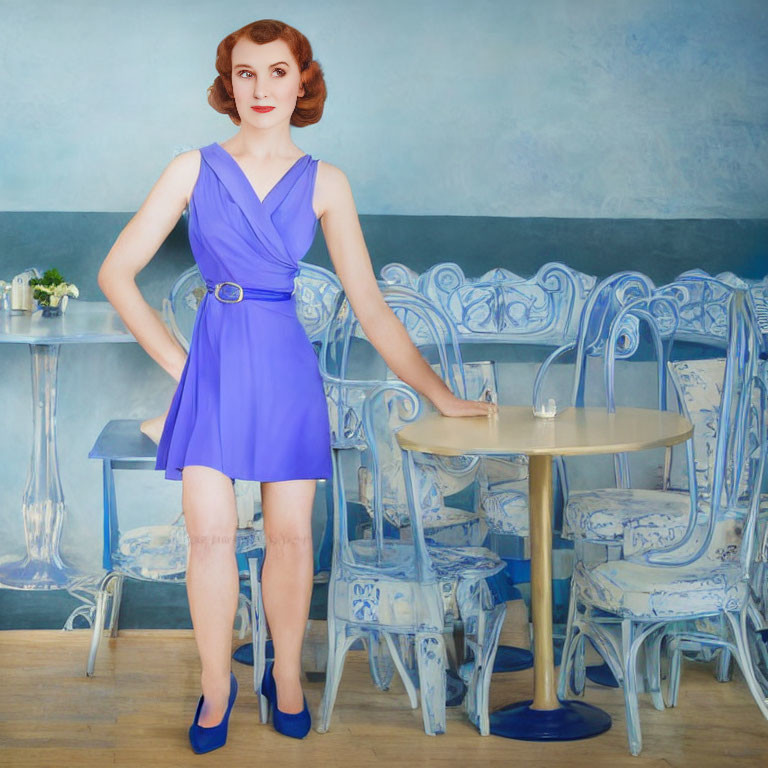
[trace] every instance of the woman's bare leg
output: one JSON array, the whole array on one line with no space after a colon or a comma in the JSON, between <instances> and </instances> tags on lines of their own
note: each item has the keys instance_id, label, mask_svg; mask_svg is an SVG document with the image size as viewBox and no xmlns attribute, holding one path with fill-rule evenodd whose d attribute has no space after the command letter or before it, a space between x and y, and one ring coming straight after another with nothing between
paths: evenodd
<instances>
[{"instance_id":1,"label":"woman's bare leg","mask_svg":"<svg viewBox=\"0 0 768 768\"><path fill-rule=\"evenodd\" d=\"M278 708L284 713L297 713L303 709L303 693L301 683L301 656L313 585L313 551L311 517L316 485L316 479L262 482L262 505L266 543L266 549L262 575L262 593L264 608L273 643L275 656L273 672L278 694Z\"/></svg>"},{"instance_id":2,"label":"woman's bare leg","mask_svg":"<svg viewBox=\"0 0 768 768\"><path fill-rule=\"evenodd\" d=\"M235 549L237 518L234 488L229 477L215 469L206 466L190 465L182 470L182 503L187 531L190 541L186 578L187 591L195 638L202 665L201 684L204 701L198 723L202 727L216 726L224 716L229 698L233 626L238 603L239 579Z\"/></svg>"}]
</instances>

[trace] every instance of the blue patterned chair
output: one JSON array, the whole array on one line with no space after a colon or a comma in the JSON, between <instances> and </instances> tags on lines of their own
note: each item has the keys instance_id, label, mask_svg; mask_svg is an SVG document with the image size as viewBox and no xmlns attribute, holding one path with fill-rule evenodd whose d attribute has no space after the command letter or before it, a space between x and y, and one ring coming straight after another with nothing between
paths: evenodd
<instances>
[{"instance_id":1,"label":"blue patterned chair","mask_svg":"<svg viewBox=\"0 0 768 768\"><path fill-rule=\"evenodd\" d=\"M715 361L682 361L669 364L681 411L695 423L696 429L714 434L714 454L703 457L711 472L711 484L705 491L697 485L697 473L692 473L692 488L699 516L695 525L671 548L651 549L620 560L591 564L578 562L574 571L568 630L560 674L558 695L564 696L574 657L585 636L595 645L623 687L630 751L637 756L642 746L637 699L637 659L642 646L647 645L646 668L650 691L656 708L663 708L660 692L660 648L664 638L687 640L732 652L762 713L768 718L768 704L756 678L750 654L747 624L750 608L750 585L754 573L760 491L766 456L766 390L764 374L758 366L759 339L754 312L743 291L736 290L728 304L728 345L718 405L714 409L701 400L700 368L711 368ZM674 646L669 676L673 700L679 676L679 655ZM730 638L717 631L691 631L691 622L709 621L730 631Z\"/></svg>"},{"instance_id":2,"label":"blue patterned chair","mask_svg":"<svg viewBox=\"0 0 768 768\"><path fill-rule=\"evenodd\" d=\"M374 470L362 429L362 405L369 392L379 385L398 379L367 339L346 297L341 294L321 352L320 367L323 376L331 424L332 444L340 448L356 448L362 452L356 499L373 516L371 479ZM434 457L421 475L425 530L434 543L479 545L485 538L487 530L479 510L446 506L443 496L472 484L478 461L471 458ZM457 396L465 397L467 392L466 375L453 325L437 307L413 290L399 286L381 286L382 295L388 306L403 324L413 342L427 358L438 358L432 367ZM398 461L392 471L391 484L384 492L385 517L394 525L406 525L410 515L403 492L402 471ZM424 407L433 408L424 400Z\"/></svg>"},{"instance_id":3,"label":"blue patterned chair","mask_svg":"<svg viewBox=\"0 0 768 768\"><path fill-rule=\"evenodd\" d=\"M477 278L467 278L460 266L454 263L438 263L419 275L403 264L393 263L382 268L381 277L390 283L412 287L438 306L454 324L461 345L491 343L515 347L515 353L525 348L558 347L576 340L583 310L596 286L596 279L557 262L544 264L532 277L525 278L502 268L493 269ZM498 536L515 537L504 546L515 552L515 559L528 557L527 456L481 457L477 473L477 496L479 507L492 534L494 547L502 547ZM489 399L498 400L497 362L485 361L485 375ZM564 480L562 460L558 459L556 467L558 484ZM570 557L563 561L566 570L570 570ZM559 529L559 509L555 510L555 521Z\"/></svg>"},{"instance_id":4,"label":"blue patterned chair","mask_svg":"<svg viewBox=\"0 0 768 768\"><path fill-rule=\"evenodd\" d=\"M386 265L381 271L382 279L389 283L413 288L434 303L453 321L461 343L483 343L491 341L506 343L539 344L558 347L575 338L582 309L595 286L596 279L556 262L543 265L533 277L525 278L502 268L493 269L477 278L467 278L459 265L450 262L433 265L420 276L404 265L396 263Z\"/></svg>"},{"instance_id":5,"label":"blue patterned chair","mask_svg":"<svg viewBox=\"0 0 768 768\"><path fill-rule=\"evenodd\" d=\"M357 524L359 529L370 531L374 517L374 454L370 449L363 430L362 407L368 394L382 384L398 380L368 340L345 295L340 294L320 355L320 368L326 392L333 446L357 451L359 462L354 483L346 489L347 498L363 507L368 516ZM422 505L424 526L429 542L436 545L480 545L488 530L477 506L453 506L445 502L445 496L467 488L474 482L478 461L473 457L433 457L425 459L419 478L419 497ZM413 289L394 285L380 285L384 300L405 327L414 343L428 359L436 358L433 368L455 394L465 397L468 377L471 386L482 386L482 372L477 365L463 366L454 326L439 309ZM396 455L392 464L383 469L386 480L379 491L385 523L394 530L408 529L410 519L400 458ZM380 689L387 690L394 672L392 660L376 632L370 632L367 642L372 679ZM457 678L460 651L458 642L449 644L454 692L450 699L458 701L463 687ZM434 408L423 399L423 408Z\"/></svg>"},{"instance_id":6,"label":"blue patterned chair","mask_svg":"<svg viewBox=\"0 0 768 768\"><path fill-rule=\"evenodd\" d=\"M700 355L702 346L709 348L704 354L719 354L724 347L726 324L723 314L733 288L709 275L689 274L657 289L649 282L630 280L633 291L613 295L612 306L602 309L599 299L585 312L582 337L577 345L577 358L573 394L576 404L584 405L588 357L598 357L602 362L602 390L606 407L614 409L616 396L615 368L617 360L629 360L638 352L642 327L646 327L651 334L656 363L655 392L658 408L668 408L668 387L666 363L675 345L695 344ZM564 535L582 543L603 545L613 550L612 557L635 553L649 547L670 546L683 537L693 523L691 498L689 492L688 461L681 450L666 456L662 489L633 488L627 454L614 456L615 487L568 492L564 517ZM603 282L607 285L625 282L620 274ZM707 448L700 445L696 455L704 456Z\"/></svg>"},{"instance_id":7,"label":"blue patterned chair","mask_svg":"<svg viewBox=\"0 0 768 768\"><path fill-rule=\"evenodd\" d=\"M444 733L445 725L447 653L444 635L452 632L455 620L464 622L466 644L474 659L459 668L468 691L463 702L469 718L484 735L488 733L488 693L493 659L506 609L505 602L496 604L485 580L502 570L505 564L491 551L481 547L452 547L427 543L420 490L423 486L411 455L402 455L395 437L396 430L419 415L423 404L417 394L403 382L392 381L380 384L367 392L360 411L363 438L371 455L373 525L368 535L360 536L348 526L346 485L360 465L356 449L333 447L334 467L335 528L333 562L329 590L328 621L329 647L325 689L316 730L327 732L347 650L358 637L368 644L371 667L386 657L370 653L374 643L384 645L403 682L413 708L417 706L416 689L420 690L423 723L426 734ZM396 471L404 478L405 500L392 496L392 473Z\"/></svg>"},{"instance_id":8,"label":"blue patterned chair","mask_svg":"<svg viewBox=\"0 0 768 768\"><path fill-rule=\"evenodd\" d=\"M517 346L549 346L558 348L576 339L581 315L595 288L596 279L555 261L542 266L533 277L525 278L502 268L493 269L477 278L467 278L460 266L454 263L438 263L419 275L403 264L393 263L382 268L381 275L389 284L412 287L441 309L453 324L458 342L463 345L489 343ZM481 457L478 467L478 500L480 509L494 534L526 538L528 533L527 488L527 458L523 455L506 457ZM465 380L470 366L477 365L471 376L478 381L467 382L469 398L482 397L498 401L497 362L465 363ZM558 461L558 479L562 464Z\"/></svg>"},{"instance_id":9,"label":"blue patterned chair","mask_svg":"<svg viewBox=\"0 0 768 768\"><path fill-rule=\"evenodd\" d=\"M154 471L157 446L139 430L141 419L114 419L106 424L89 452L89 458L102 460L103 492L103 566L105 572L97 588L91 619L92 633L85 673L92 677L100 644L106 626L112 639L117 637L123 582L126 577L144 581L179 583L185 581L188 546L189 542L181 511L172 521L151 523L126 529L121 525L115 479L115 472L130 470ZM247 489L235 488L238 517L236 536L236 551L241 558L264 547L264 540L260 513ZM244 638L248 625L248 600L241 593L237 616L240 638Z\"/></svg>"},{"instance_id":10,"label":"blue patterned chair","mask_svg":"<svg viewBox=\"0 0 768 768\"><path fill-rule=\"evenodd\" d=\"M531 278L524 278L503 268L496 268L477 278L467 278L460 266L454 263L440 263L418 275L403 264L394 263L381 269L382 278L390 283L412 287L438 306L453 323L459 344L495 343L516 346L550 346L559 348L576 340L581 315L595 288L596 279L556 262L543 265ZM481 457L478 466L478 504L494 535L528 537L527 484L527 458L521 455L506 457ZM486 360L476 372L485 378L479 397L486 391L490 400L498 401L497 362ZM562 479L562 463L558 461L558 479ZM479 396L474 391L466 397Z\"/></svg>"},{"instance_id":11,"label":"blue patterned chair","mask_svg":"<svg viewBox=\"0 0 768 768\"><path fill-rule=\"evenodd\" d=\"M608 410L615 408L616 393L615 368L617 360L631 360L638 352L644 326L650 335L656 372L654 389L657 408L669 408L666 362L672 354L720 355L726 344L727 302L733 289L727 284L698 270L682 275L671 283L657 288L646 278L639 280L633 277L621 293L613 296L610 307L603 311L598 300L594 305L597 319L584 318L583 327L589 330L576 366L574 397L583 399L586 389L586 358L592 354L602 361L602 386L590 390L601 389ZM576 560L595 559L595 545L602 547L608 559L622 558L655 547L670 546L687 536L696 519L689 477L694 471L690 453L692 446L666 451L661 489L635 488L632 482L627 454L614 455L614 472L616 487L568 492L564 517L564 535L576 542ZM591 667L587 674L593 681L611 685L617 683L604 667ZM577 689L584 684L583 651L581 646L574 666ZM716 672L718 679L728 680L729 655L721 652ZM692 643L685 648L701 660L711 660L713 653ZM701 442L695 455L704 456L712 449ZM622 272L603 282L623 282ZM697 432L694 441L705 440Z\"/></svg>"}]
</instances>

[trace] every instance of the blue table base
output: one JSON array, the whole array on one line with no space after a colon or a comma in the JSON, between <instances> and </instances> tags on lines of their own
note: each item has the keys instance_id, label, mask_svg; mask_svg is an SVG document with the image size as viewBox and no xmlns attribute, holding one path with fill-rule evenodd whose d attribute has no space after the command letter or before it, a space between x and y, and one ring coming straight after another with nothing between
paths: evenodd
<instances>
[{"instance_id":1,"label":"blue table base","mask_svg":"<svg viewBox=\"0 0 768 768\"><path fill-rule=\"evenodd\" d=\"M493 667L493 673L498 673L518 671L528 669L533 666L533 655L530 650L512 646L503 646L499 645L497 651Z\"/></svg>"},{"instance_id":2,"label":"blue table base","mask_svg":"<svg viewBox=\"0 0 768 768\"><path fill-rule=\"evenodd\" d=\"M582 739L595 736L608 730L611 726L610 715L598 708L580 701L561 701L559 709L549 710L535 710L530 707L532 699L506 706L490 714L490 733L501 737L530 741L565 741Z\"/></svg>"},{"instance_id":3,"label":"blue table base","mask_svg":"<svg viewBox=\"0 0 768 768\"><path fill-rule=\"evenodd\" d=\"M619 684L608 665L604 664L587 666L585 672L586 676L590 681L603 686L618 688Z\"/></svg>"},{"instance_id":4,"label":"blue table base","mask_svg":"<svg viewBox=\"0 0 768 768\"><path fill-rule=\"evenodd\" d=\"M233 653L232 658L240 663L251 666L253 666L253 646L251 642L247 642L238 647ZM271 640L267 640L265 646L265 654L266 660L270 661L274 659L274 654L273 645Z\"/></svg>"}]
</instances>

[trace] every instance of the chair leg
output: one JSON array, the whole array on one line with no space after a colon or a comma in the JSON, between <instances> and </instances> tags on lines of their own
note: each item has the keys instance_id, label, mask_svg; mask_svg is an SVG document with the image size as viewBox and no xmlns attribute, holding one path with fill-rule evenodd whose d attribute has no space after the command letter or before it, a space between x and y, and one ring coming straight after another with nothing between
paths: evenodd
<instances>
[{"instance_id":1,"label":"chair leg","mask_svg":"<svg viewBox=\"0 0 768 768\"><path fill-rule=\"evenodd\" d=\"M430 735L444 733L446 725L446 697L447 679L446 670L447 662L444 638L441 632L417 632L416 637L416 649L420 683L421 705L425 732Z\"/></svg>"},{"instance_id":2,"label":"chair leg","mask_svg":"<svg viewBox=\"0 0 768 768\"><path fill-rule=\"evenodd\" d=\"M646 690L650 694L653 705L657 710L663 711L665 707L663 697L661 691L661 646L664 636L664 628L657 630L645 645Z\"/></svg>"},{"instance_id":3,"label":"chair leg","mask_svg":"<svg viewBox=\"0 0 768 768\"><path fill-rule=\"evenodd\" d=\"M557 695L559 699L566 699L570 673L573 663L572 656L576 650L575 642L579 642L583 648L583 638L580 632L577 638L574 625L576 608L576 600L575 589L572 588L570 594L565 637L561 657L559 672ZM583 652L581 662L583 667ZM573 693L578 693L575 689Z\"/></svg>"},{"instance_id":4,"label":"chair leg","mask_svg":"<svg viewBox=\"0 0 768 768\"><path fill-rule=\"evenodd\" d=\"M678 701L682 660L682 653L679 640L674 634L669 640L667 646L667 651L669 658L669 662L666 706L671 707L677 707Z\"/></svg>"},{"instance_id":5,"label":"chair leg","mask_svg":"<svg viewBox=\"0 0 768 768\"><path fill-rule=\"evenodd\" d=\"M580 633L575 637L575 644L573 654L571 660L571 667L572 673L569 681L574 694L580 696L584 696L586 685L586 665L585 661L586 655L586 637Z\"/></svg>"},{"instance_id":6,"label":"chair leg","mask_svg":"<svg viewBox=\"0 0 768 768\"><path fill-rule=\"evenodd\" d=\"M118 631L119 615L122 596L122 590L125 577L122 575L117 575L117 578L113 581L111 606L110 613L110 619L108 627L110 633L110 637L118 637Z\"/></svg>"},{"instance_id":7,"label":"chair leg","mask_svg":"<svg viewBox=\"0 0 768 768\"><path fill-rule=\"evenodd\" d=\"M731 679L731 664L732 656L730 650L726 648L723 648L718 651L716 659L715 675L717 682L729 682Z\"/></svg>"},{"instance_id":8,"label":"chair leg","mask_svg":"<svg viewBox=\"0 0 768 768\"><path fill-rule=\"evenodd\" d=\"M388 652L388 647L386 642L382 642L381 631L371 629L366 636L370 673L376 687L383 691L389 690L394 672L394 666L393 661Z\"/></svg>"},{"instance_id":9,"label":"chair leg","mask_svg":"<svg viewBox=\"0 0 768 768\"><path fill-rule=\"evenodd\" d=\"M254 692L258 694L259 718L261 723L268 723L268 702L265 696L260 693L260 688L266 666L266 624L260 582L260 571L263 558L263 552L248 558L251 593L250 607L251 611L251 624L253 655L253 680Z\"/></svg>"},{"instance_id":10,"label":"chair leg","mask_svg":"<svg viewBox=\"0 0 768 768\"><path fill-rule=\"evenodd\" d=\"M390 632L383 632L390 654L407 693L409 697L411 708L414 709L418 707L418 701L417 688L414 682L414 677L409 671L409 664L412 668L412 644L408 636L404 634L398 636L398 641L396 645Z\"/></svg>"},{"instance_id":11,"label":"chair leg","mask_svg":"<svg viewBox=\"0 0 768 768\"><path fill-rule=\"evenodd\" d=\"M768 644L763 634L767 628L765 619L756 604L750 599L747 608L747 617L749 622L748 631L750 654L753 664L753 670L762 690L768 697L768 679L765 672L768 668Z\"/></svg>"},{"instance_id":12,"label":"chair leg","mask_svg":"<svg viewBox=\"0 0 768 768\"><path fill-rule=\"evenodd\" d=\"M331 716L343 670L346 653L357 638L355 634L349 635L347 622L336 619L332 612L332 603L329 607L328 620L328 658L324 691L320 706L318 721L316 732L325 733L329 728Z\"/></svg>"},{"instance_id":13,"label":"chair leg","mask_svg":"<svg viewBox=\"0 0 768 768\"><path fill-rule=\"evenodd\" d=\"M624 619L621 624L622 630L622 654L624 662L624 672L623 687L625 702L627 732L630 751L632 755L638 755L642 748L642 738L640 729L637 694L637 677L636 672L637 650L639 646L635 639L636 629L631 619Z\"/></svg>"},{"instance_id":14,"label":"chair leg","mask_svg":"<svg viewBox=\"0 0 768 768\"><path fill-rule=\"evenodd\" d=\"M473 673L465 700L465 707L470 718L477 725L481 735L486 736L490 734L489 714L489 692L494 661L498 647L499 636L506 615L507 603L500 603L488 611L483 621L478 623L479 628L482 627L475 656ZM474 717L468 708L474 703Z\"/></svg>"},{"instance_id":15,"label":"chair leg","mask_svg":"<svg viewBox=\"0 0 768 768\"><path fill-rule=\"evenodd\" d=\"M755 675L749 648L749 641L747 627L747 607L746 605L738 615L729 611L725 614L729 622L736 641L737 661L751 693L764 717L768 720L768 699L759 684Z\"/></svg>"},{"instance_id":16,"label":"chair leg","mask_svg":"<svg viewBox=\"0 0 768 768\"><path fill-rule=\"evenodd\" d=\"M96 607L95 614L92 625L92 633L88 659L86 667L86 675L90 677L94 674L95 661L97 656L105 626L106 603L108 598L111 584L118 576L115 572L108 572L102 579L96 598Z\"/></svg>"},{"instance_id":17,"label":"chair leg","mask_svg":"<svg viewBox=\"0 0 768 768\"><path fill-rule=\"evenodd\" d=\"M250 624L251 609L250 600L241 592L238 593L238 602L233 626L238 629L238 639L242 641L249 630L252 632L252 628Z\"/></svg>"}]
</instances>

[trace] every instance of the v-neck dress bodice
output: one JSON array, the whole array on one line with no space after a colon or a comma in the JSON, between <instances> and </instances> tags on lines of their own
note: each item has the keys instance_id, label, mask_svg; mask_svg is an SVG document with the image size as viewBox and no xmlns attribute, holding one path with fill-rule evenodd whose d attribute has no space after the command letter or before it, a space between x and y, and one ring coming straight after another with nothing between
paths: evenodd
<instances>
[{"instance_id":1,"label":"v-neck dress bodice","mask_svg":"<svg viewBox=\"0 0 768 768\"><path fill-rule=\"evenodd\" d=\"M158 448L155 468L165 470L165 478L179 480L186 465L205 465L219 470L230 478L265 481L332 477L328 411L316 355L296 312L293 280L314 239L318 223L311 204L318 162L308 154L299 157L261 201L237 161L217 142L201 148L200 171L189 201L188 233L192 254L207 285L233 281L244 288L276 293L270 298L249 297L235 303L225 303L207 291L198 307L186 362L169 409ZM237 297L237 290L220 298Z\"/></svg>"}]
</instances>

